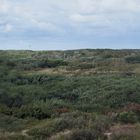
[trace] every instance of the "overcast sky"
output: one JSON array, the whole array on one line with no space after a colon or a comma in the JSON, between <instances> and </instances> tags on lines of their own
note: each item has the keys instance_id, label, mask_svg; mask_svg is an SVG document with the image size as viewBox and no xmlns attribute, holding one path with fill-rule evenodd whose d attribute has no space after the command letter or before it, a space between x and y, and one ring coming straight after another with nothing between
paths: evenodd
<instances>
[{"instance_id":1,"label":"overcast sky","mask_svg":"<svg viewBox=\"0 0 140 140\"><path fill-rule=\"evenodd\" d=\"M22 49L45 50L49 50L53 49L58 50L68 49L91 48L111 48L115 49L128 48L135 48L140 49L140 0L0 0L0 49Z\"/></svg>"}]
</instances>

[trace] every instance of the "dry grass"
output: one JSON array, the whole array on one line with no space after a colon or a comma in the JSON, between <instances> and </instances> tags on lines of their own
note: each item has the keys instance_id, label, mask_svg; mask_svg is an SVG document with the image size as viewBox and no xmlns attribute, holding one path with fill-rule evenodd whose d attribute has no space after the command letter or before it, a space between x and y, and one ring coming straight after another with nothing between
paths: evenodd
<instances>
[{"instance_id":1,"label":"dry grass","mask_svg":"<svg viewBox=\"0 0 140 140\"><path fill-rule=\"evenodd\" d=\"M129 124L125 125L118 125L120 124L116 125L110 128L110 132L111 134L109 138L111 140L140 140L140 126L139 124L133 125Z\"/></svg>"}]
</instances>

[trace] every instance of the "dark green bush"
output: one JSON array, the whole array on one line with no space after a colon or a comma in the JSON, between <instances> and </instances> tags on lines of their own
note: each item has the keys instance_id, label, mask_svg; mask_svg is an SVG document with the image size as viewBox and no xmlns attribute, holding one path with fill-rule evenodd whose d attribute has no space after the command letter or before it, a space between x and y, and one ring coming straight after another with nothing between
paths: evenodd
<instances>
[{"instance_id":1,"label":"dark green bush","mask_svg":"<svg viewBox=\"0 0 140 140\"><path fill-rule=\"evenodd\" d=\"M22 108L16 109L16 108L12 110L13 115L19 118L29 118L27 117L35 118L40 120L41 119L50 118L53 112L54 111L50 109L52 108L49 108L46 104L41 102L42 103L35 102L37 103L27 105L25 106L20 107Z\"/></svg>"},{"instance_id":2,"label":"dark green bush","mask_svg":"<svg viewBox=\"0 0 140 140\"><path fill-rule=\"evenodd\" d=\"M140 63L140 56L139 55L137 56L131 56L126 58L126 62L134 64L136 63Z\"/></svg>"},{"instance_id":3,"label":"dark green bush","mask_svg":"<svg viewBox=\"0 0 140 140\"><path fill-rule=\"evenodd\" d=\"M124 123L136 123L138 121L138 117L137 116L134 112L130 111L131 112L123 112L118 115L118 120Z\"/></svg>"}]
</instances>

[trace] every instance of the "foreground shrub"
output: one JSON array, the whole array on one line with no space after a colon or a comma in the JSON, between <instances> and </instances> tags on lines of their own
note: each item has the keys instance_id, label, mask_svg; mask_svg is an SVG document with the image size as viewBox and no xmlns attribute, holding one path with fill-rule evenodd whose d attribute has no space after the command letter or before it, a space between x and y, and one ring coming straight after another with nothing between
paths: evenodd
<instances>
[{"instance_id":1,"label":"foreground shrub","mask_svg":"<svg viewBox=\"0 0 140 140\"><path fill-rule=\"evenodd\" d=\"M111 126L112 122L108 117L104 116L97 116L93 123L90 127L92 129L97 132L95 133L98 134L100 135L102 133L103 133Z\"/></svg>"},{"instance_id":2,"label":"foreground shrub","mask_svg":"<svg viewBox=\"0 0 140 140\"><path fill-rule=\"evenodd\" d=\"M100 140L104 138L105 137L100 134L100 137L95 131L86 129L82 130L78 129L80 130L76 130L72 131L72 133L68 136L67 136L66 140L95 140L100 139Z\"/></svg>"},{"instance_id":3,"label":"foreground shrub","mask_svg":"<svg viewBox=\"0 0 140 140\"><path fill-rule=\"evenodd\" d=\"M118 115L118 120L124 123L136 123L138 121L138 117L137 116L134 112L130 111L131 112L123 112Z\"/></svg>"},{"instance_id":4,"label":"foreground shrub","mask_svg":"<svg viewBox=\"0 0 140 140\"><path fill-rule=\"evenodd\" d=\"M25 106L22 106L20 109L16 110L18 109L13 109L13 115L19 118L35 118L41 120L41 119L50 118L53 111L48 107L46 103L40 102L35 102L34 104L30 104Z\"/></svg>"},{"instance_id":5,"label":"foreground shrub","mask_svg":"<svg viewBox=\"0 0 140 140\"><path fill-rule=\"evenodd\" d=\"M1 135L0 140L33 140L33 139L25 137L26 136L16 135L14 136L2 136Z\"/></svg>"}]
</instances>

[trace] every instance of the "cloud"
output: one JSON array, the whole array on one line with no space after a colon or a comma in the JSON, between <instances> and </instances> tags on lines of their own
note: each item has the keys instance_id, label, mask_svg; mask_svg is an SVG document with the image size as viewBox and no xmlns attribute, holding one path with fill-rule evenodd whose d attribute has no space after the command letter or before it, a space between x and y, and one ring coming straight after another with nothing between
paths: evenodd
<instances>
[{"instance_id":1,"label":"cloud","mask_svg":"<svg viewBox=\"0 0 140 140\"><path fill-rule=\"evenodd\" d=\"M7 0L0 0L0 14L2 14L3 12L3 14L8 12L9 8L9 2L8 4Z\"/></svg>"},{"instance_id":2,"label":"cloud","mask_svg":"<svg viewBox=\"0 0 140 140\"><path fill-rule=\"evenodd\" d=\"M77 39L88 40L92 41L91 37L104 37L106 38L115 36L117 37L119 36L132 35L136 37L138 36L140 27L140 21L139 17L140 13L140 0L58 0L23 0L0 0L0 38L5 38L5 33L8 34L8 38L15 39L20 40L18 39L25 40L23 39L33 40L33 41L37 38L41 39L48 38L56 38L59 40L66 40L73 41Z\"/></svg>"},{"instance_id":3,"label":"cloud","mask_svg":"<svg viewBox=\"0 0 140 140\"><path fill-rule=\"evenodd\" d=\"M132 24L132 20L136 20L133 14L139 14L140 12L140 2L137 0L83 0L60 0L59 2L56 0L49 1L47 0L30 0L20 1L14 0L13 2L9 0L0 0L0 14L6 14L11 21L11 22L15 22L16 26L18 26L21 28L27 28L31 26L41 29L52 31L57 30L65 30L64 28L67 26L71 26L71 24L79 24L84 23L86 29L86 24L90 25L95 24L99 25L99 26L103 25L104 26L108 24L109 27L111 22L113 24L110 26L116 26L115 22L119 23L118 26L121 24L124 26L124 22L123 18L125 19L126 23L131 22ZM124 17L121 16L124 15Z\"/></svg>"},{"instance_id":4,"label":"cloud","mask_svg":"<svg viewBox=\"0 0 140 140\"><path fill-rule=\"evenodd\" d=\"M4 32L11 32L13 27L12 25L8 24L6 24L4 28Z\"/></svg>"},{"instance_id":5,"label":"cloud","mask_svg":"<svg viewBox=\"0 0 140 140\"><path fill-rule=\"evenodd\" d=\"M71 15L70 18L72 22L79 24L79 23L83 23L87 24L90 23L92 25L102 26L109 25L110 24L110 20L105 16L99 15L88 15L74 14L75 15Z\"/></svg>"}]
</instances>

